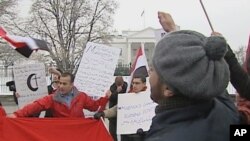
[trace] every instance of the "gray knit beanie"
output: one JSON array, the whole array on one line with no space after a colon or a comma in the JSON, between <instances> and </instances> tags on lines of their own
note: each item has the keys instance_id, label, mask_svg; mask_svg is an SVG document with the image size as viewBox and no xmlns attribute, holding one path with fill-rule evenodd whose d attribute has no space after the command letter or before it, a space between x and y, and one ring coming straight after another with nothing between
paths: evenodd
<instances>
[{"instance_id":1,"label":"gray knit beanie","mask_svg":"<svg viewBox=\"0 0 250 141\"><path fill-rule=\"evenodd\" d=\"M207 99L212 98L221 94L224 92L228 84L230 75L228 66L224 59L224 56L227 50L227 44L224 38L220 36L216 36L206 37L198 32L186 30L181 31L173 32L167 35L162 39L158 43L155 49L152 62L157 73L162 81L170 87L175 93L179 93L190 98L199 99Z\"/></svg>"}]
</instances>

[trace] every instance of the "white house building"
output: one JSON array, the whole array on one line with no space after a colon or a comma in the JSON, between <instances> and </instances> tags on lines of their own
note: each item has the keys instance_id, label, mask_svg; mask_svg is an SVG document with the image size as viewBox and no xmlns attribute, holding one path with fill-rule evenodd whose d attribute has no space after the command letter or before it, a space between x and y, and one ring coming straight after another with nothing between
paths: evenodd
<instances>
[{"instance_id":1,"label":"white house building","mask_svg":"<svg viewBox=\"0 0 250 141\"><path fill-rule=\"evenodd\" d=\"M120 65L121 64L128 64L133 63L134 60L136 55L137 49L142 46L144 46L145 52L147 59L147 60L149 64L151 59L152 60L153 51L155 46L157 42L156 31L158 31L161 29L155 29L151 27L149 27L139 31L122 31L122 34L120 35L114 35L112 40L111 41L108 45L112 47L114 47L121 48L121 52L119 60ZM233 95L236 94L236 91L230 82L227 89L229 93ZM177 26L178 29L181 29L179 28L181 27Z\"/></svg>"},{"instance_id":2,"label":"white house building","mask_svg":"<svg viewBox=\"0 0 250 141\"><path fill-rule=\"evenodd\" d=\"M128 64L133 63L134 60L136 55L137 49L142 46L144 46L145 50L145 54L147 58L148 62L152 59L152 54L156 43L155 32L158 29L156 29L149 27L139 31L122 31L122 34L120 35L113 35L113 37L111 41L108 45L112 47L116 47L121 49L121 55L120 53L119 63L122 64Z\"/></svg>"}]
</instances>

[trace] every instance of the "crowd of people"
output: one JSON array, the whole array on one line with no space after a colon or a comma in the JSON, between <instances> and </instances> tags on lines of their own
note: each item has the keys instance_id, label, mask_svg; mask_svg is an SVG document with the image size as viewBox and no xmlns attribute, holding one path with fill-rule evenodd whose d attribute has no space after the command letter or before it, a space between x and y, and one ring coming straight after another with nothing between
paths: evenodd
<instances>
[{"instance_id":1,"label":"crowd of people","mask_svg":"<svg viewBox=\"0 0 250 141\"><path fill-rule=\"evenodd\" d=\"M163 28L168 34L163 37L157 44L154 51L151 67L149 71L149 79L151 95L151 99L158 104L155 110L155 114L149 131L144 131L139 128L136 134L122 135L120 141L161 141L165 140L172 141L223 141L229 140L230 134L229 129L232 124L250 124L249 104L243 104L250 101L250 80L249 75L242 67L237 60L233 52L223 36L217 32L213 32L209 38L198 32L190 30L181 30L177 31L175 23L170 14L162 12L158 12L159 21ZM83 109L87 109L91 111L99 111L94 115L94 119L109 118L109 131L115 141L117 141L117 113L118 95L126 93L128 85L121 76L117 76L114 82L104 96L97 100L93 100L85 93L78 90L74 85L74 77L71 73L55 71L52 83L48 88L50 94L27 105L8 116L13 118L22 117L30 117L47 109L46 117L84 117ZM145 75L134 75L132 82L132 90L129 92L137 94L147 89ZM229 82L231 82L244 102L239 101L237 107L230 97L226 89ZM5 110L0 106L0 115L6 115ZM109 101L109 109L104 108Z\"/></svg>"}]
</instances>

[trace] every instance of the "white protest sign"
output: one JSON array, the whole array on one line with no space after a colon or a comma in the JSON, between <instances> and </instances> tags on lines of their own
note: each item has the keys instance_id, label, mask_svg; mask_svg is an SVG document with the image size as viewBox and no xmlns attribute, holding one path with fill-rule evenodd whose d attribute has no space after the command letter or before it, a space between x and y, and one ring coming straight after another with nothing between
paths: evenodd
<instances>
[{"instance_id":1,"label":"white protest sign","mask_svg":"<svg viewBox=\"0 0 250 141\"><path fill-rule=\"evenodd\" d=\"M160 39L161 39L167 34L169 33L167 32L165 32L164 29L160 28L162 29L156 29L155 32L155 37L157 43ZM180 26L176 25L176 30L180 30Z\"/></svg>"},{"instance_id":2,"label":"white protest sign","mask_svg":"<svg viewBox=\"0 0 250 141\"><path fill-rule=\"evenodd\" d=\"M236 89L235 89L231 83L229 83L227 87L227 90L230 95L236 95L237 93Z\"/></svg>"},{"instance_id":3,"label":"white protest sign","mask_svg":"<svg viewBox=\"0 0 250 141\"><path fill-rule=\"evenodd\" d=\"M79 90L84 92L90 96L95 100L103 96L113 82L113 77L116 66L117 65L120 53L121 50L119 48L115 48L104 45L88 42L84 51L84 53L79 67L76 76L75 81L75 85ZM88 117L92 116L95 113L84 110L85 116Z\"/></svg>"},{"instance_id":4,"label":"white protest sign","mask_svg":"<svg viewBox=\"0 0 250 141\"><path fill-rule=\"evenodd\" d=\"M135 94L136 93L119 94L118 97L117 126L117 134L132 134L136 133L137 129L142 128L144 132L145 131L148 131L150 127L152 120L153 116L155 115L155 111L156 103L153 102L150 97L150 93L149 91L145 91Z\"/></svg>"},{"instance_id":5,"label":"white protest sign","mask_svg":"<svg viewBox=\"0 0 250 141\"><path fill-rule=\"evenodd\" d=\"M76 75L75 82L76 87L90 96L100 97L103 96L113 82L113 77L117 62L118 62L120 51L120 49L118 48L109 47L105 45L97 44L96 43L88 42L84 51L84 53L79 67Z\"/></svg>"},{"instance_id":6,"label":"white protest sign","mask_svg":"<svg viewBox=\"0 0 250 141\"><path fill-rule=\"evenodd\" d=\"M14 78L17 94L18 92L20 96L18 99L18 104L19 108L21 108L25 105L32 102L37 99L42 97L48 94L47 84L46 79L45 68L44 64L40 63L35 63L31 64L27 64L15 65L14 68Z\"/></svg>"}]
</instances>

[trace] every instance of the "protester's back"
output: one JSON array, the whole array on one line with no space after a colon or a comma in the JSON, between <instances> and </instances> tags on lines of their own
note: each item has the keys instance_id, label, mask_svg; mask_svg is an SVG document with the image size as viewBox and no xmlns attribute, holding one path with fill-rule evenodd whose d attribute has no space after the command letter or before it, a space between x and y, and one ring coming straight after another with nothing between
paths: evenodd
<instances>
[{"instance_id":1,"label":"protester's back","mask_svg":"<svg viewBox=\"0 0 250 141\"><path fill-rule=\"evenodd\" d=\"M195 31L177 31L167 35L161 40L158 43L155 49L152 62L153 66L150 76L151 93L151 97L155 102L159 104L156 109L156 115L153 119L150 129L146 138L146 141L161 141L165 140L172 141L222 141L229 140L230 134L229 130L231 124L239 124L239 115L233 102L226 91L226 88L229 82L230 72L227 64L223 58L227 50L227 44L224 38L219 36L207 37Z\"/></svg>"}]
</instances>

